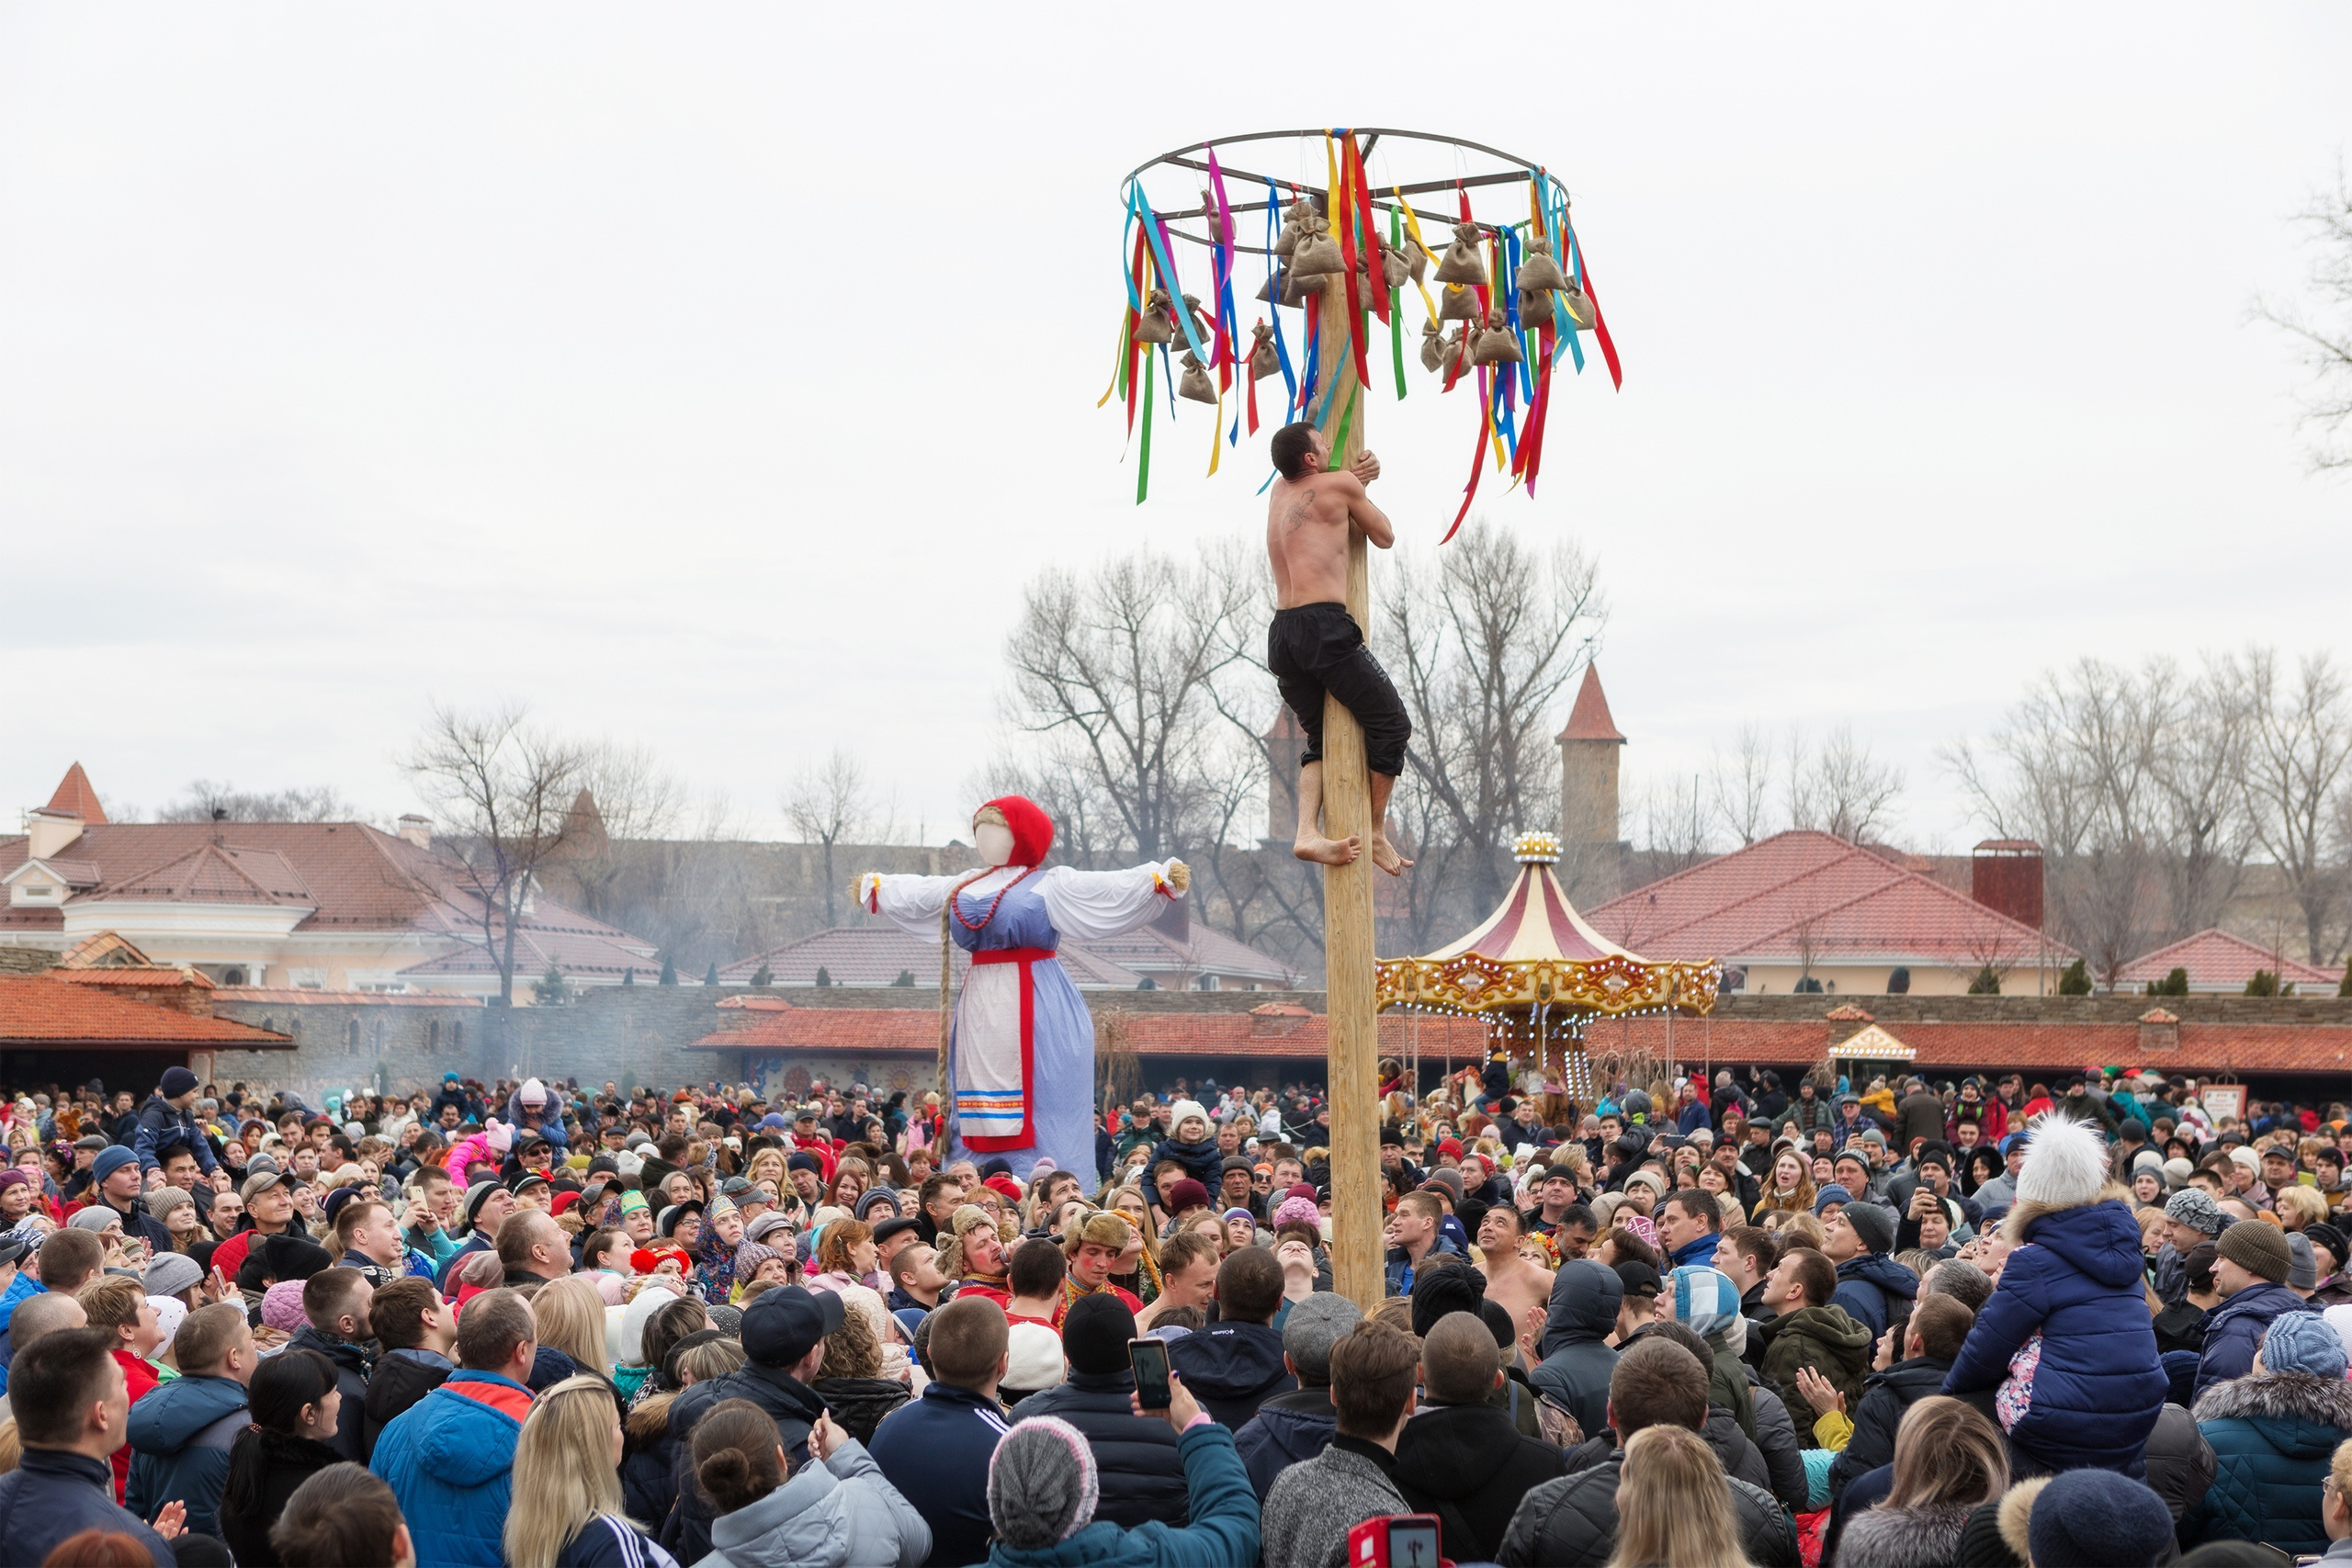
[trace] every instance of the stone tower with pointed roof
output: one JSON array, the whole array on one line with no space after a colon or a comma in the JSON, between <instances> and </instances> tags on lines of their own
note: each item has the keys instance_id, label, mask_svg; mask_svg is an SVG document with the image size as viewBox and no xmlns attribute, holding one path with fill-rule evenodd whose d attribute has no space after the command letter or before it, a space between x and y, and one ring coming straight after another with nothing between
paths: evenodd
<instances>
[{"instance_id":1,"label":"stone tower with pointed roof","mask_svg":"<svg viewBox=\"0 0 2352 1568\"><path fill-rule=\"evenodd\" d=\"M1615 727L1595 665L1588 665L1568 721L1557 739L1561 755L1562 856L1558 873L1573 901L1586 908L1622 892L1625 844L1620 829L1620 761L1626 737Z\"/></svg>"}]
</instances>

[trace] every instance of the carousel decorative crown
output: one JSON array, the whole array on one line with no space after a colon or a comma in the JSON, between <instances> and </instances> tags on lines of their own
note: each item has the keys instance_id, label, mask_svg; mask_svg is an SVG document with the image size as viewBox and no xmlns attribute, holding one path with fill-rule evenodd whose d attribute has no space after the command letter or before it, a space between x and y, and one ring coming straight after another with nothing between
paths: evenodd
<instances>
[{"instance_id":1,"label":"carousel decorative crown","mask_svg":"<svg viewBox=\"0 0 2352 1568\"><path fill-rule=\"evenodd\" d=\"M1514 858L1521 864L1555 864L1561 858L1562 841L1557 834L1546 831L1534 831L1521 833L1514 841Z\"/></svg>"}]
</instances>

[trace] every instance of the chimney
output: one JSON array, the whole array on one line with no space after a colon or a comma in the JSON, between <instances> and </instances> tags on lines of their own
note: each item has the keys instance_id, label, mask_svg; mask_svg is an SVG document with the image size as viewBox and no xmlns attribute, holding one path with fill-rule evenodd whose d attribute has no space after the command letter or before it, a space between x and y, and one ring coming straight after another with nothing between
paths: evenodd
<instances>
[{"instance_id":1,"label":"chimney","mask_svg":"<svg viewBox=\"0 0 2352 1568\"><path fill-rule=\"evenodd\" d=\"M1977 903L2038 931L2042 927L2044 916L2044 863L2040 845L2030 840L1987 840L1973 846L1971 895Z\"/></svg>"},{"instance_id":2,"label":"chimney","mask_svg":"<svg viewBox=\"0 0 2352 1568\"><path fill-rule=\"evenodd\" d=\"M81 818L71 813L46 808L35 808L27 815L27 859L42 860L54 855L74 843L82 834L84 824Z\"/></svg>"},{"instance_id":3,"label":"chimney","mask_svg":"<svg viewBox=\"0 0 2352 1568\"><path fill-rule=\"evenodd\" d=\"M397 826L399 837L416 847L426 849L431 847L431 822L428 818L415 814L406 814L398 818Z\"/></svg>"}]
</instances>

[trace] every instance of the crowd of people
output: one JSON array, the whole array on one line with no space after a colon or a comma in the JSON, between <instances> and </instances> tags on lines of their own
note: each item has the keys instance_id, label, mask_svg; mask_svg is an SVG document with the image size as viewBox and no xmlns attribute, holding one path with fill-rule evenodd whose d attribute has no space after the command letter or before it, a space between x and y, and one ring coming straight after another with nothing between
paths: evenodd
<instances>
[{"instance_id":1,"label":"crowd of people","mask_svg":"<svg viewBox=\"0 0 2352 1568\"><path fill-rule=\"evenodd\" d=\"M1433 1539L1447 1562L1657 1568L2352 1562L2351 1114L2344 1104L2256 1103L2217 1119L2193 1081L2105 1069L2049 1085L1995 1074L1941 1082L1671 1070L1581 1106L1498 1057L1423 1091L1385 1064L1380 1144L1386 1292L1370 1311L1333 1289L1329 1111L1316 1089L1180 1082L1102 1110L1091 1171L957 1156L936 1097L825 1085L777 1100L743 1088L458 1080L403 1097L302 1097L168 1068L148 1093L27 1087L0 1104L0 1556L48 1565L963 1565L1223 1564L1313 1568L1408 1561Z\"/></svg>"}]
</instances>

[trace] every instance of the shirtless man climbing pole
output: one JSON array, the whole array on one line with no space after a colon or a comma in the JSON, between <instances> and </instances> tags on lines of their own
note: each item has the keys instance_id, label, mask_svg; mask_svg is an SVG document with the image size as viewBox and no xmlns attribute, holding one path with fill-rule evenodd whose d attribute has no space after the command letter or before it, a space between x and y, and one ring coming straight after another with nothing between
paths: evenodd
<instances>
[{"instance_id":1,"label":"shirtless man climbing pole","mask_svg":"<svg viewBox=\"0 0 2352 1568\"><path fill-rule=\"evenodd\" d=\"M1351 863L1368 847L1374 863L1393 875L1413 863L1397 853L1385 834L1385 810L1396 775L1401 772L1411 725L1393 684L1365 647L1363 634L1346 608L1350 525L1361 528L1371 544L1386 550L1394 545L1394 529L1363 488L1381 472L1376 458L1367 452L1347 469L1331 470L1329 439L1309 423L1298 422L1275 432L1270 446L1278 475L1270 497L1266 539L1278 602L1269 637L1269 667L1307 739L1299 783L1295 856L1333 866ZM1338 697L1363 728L1371 791L1369 846L1353 835L1335 840L1321 831L1323 722L1326 693Z\"/></svg>"}]
</instances>

